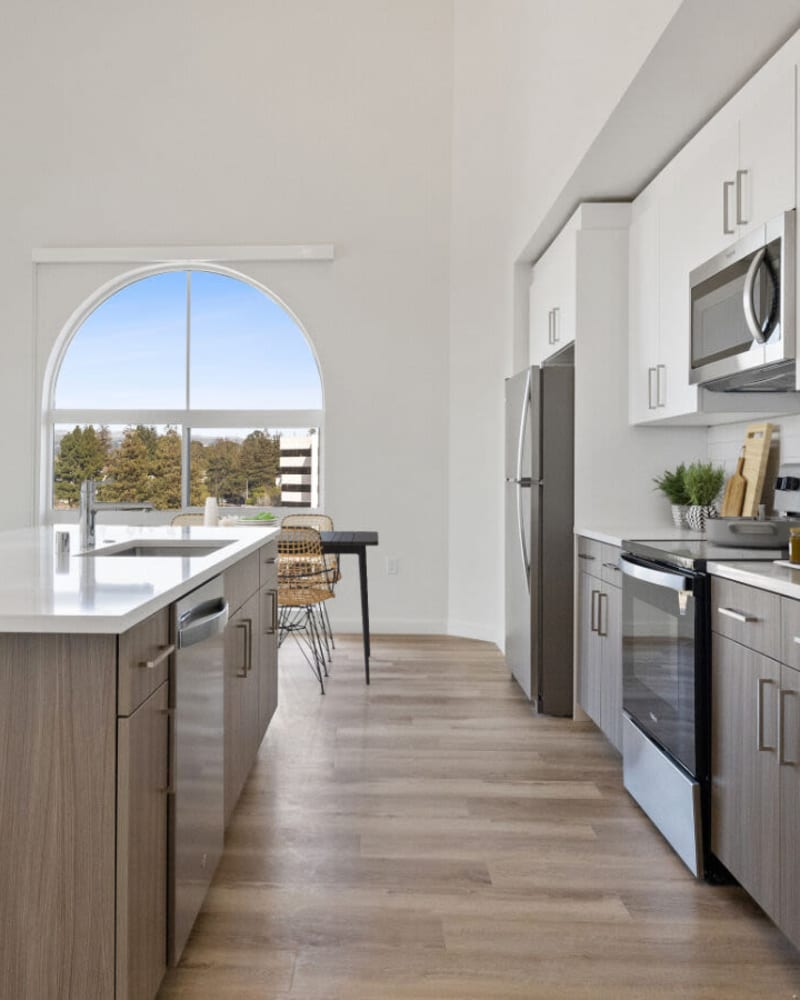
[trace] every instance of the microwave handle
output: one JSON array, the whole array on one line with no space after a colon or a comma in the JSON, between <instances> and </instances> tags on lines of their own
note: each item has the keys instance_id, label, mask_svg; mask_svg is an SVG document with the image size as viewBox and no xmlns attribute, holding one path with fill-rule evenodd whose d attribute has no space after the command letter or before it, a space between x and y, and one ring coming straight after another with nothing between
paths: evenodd
<instances>
[{"instance_id":1,"label":"microwave handle","mask_svg":"<svg viewBox=\"0 0 800 1000\"><path fill-rule=\"evenodd\" d=\"M756 277L759 269L764 262L766 255L766 247L762 247L754 256L749 267L745 278L743 290L743 306L746 323L754 341L759 344L766 343L767 333L762 328L760 320L756 317L754 295Z\"/></svg>"}]
</instances>

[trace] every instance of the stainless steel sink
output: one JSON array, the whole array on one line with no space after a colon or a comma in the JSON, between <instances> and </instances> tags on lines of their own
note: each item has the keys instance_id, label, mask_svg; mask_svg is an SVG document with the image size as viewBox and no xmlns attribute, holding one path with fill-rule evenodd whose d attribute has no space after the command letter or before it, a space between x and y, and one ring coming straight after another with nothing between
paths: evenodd
<instances>
[{"instance_id":1,"label":"stainless steel sink","mask_svg":"<svg viewBox=\"0 0 800 1000\"><path fill-rule=\"evenodd\" d=\"M231 540L220 541L198 540L191 541L185 540L177 540L173 542L166 540L156 540L138 539L125 544L85 552L84 555L95 557L109 557L116 556L162 558L166 557L179 558L200 558L213 554L228 545L233 544Z\"/></svg>"}]
</instances>

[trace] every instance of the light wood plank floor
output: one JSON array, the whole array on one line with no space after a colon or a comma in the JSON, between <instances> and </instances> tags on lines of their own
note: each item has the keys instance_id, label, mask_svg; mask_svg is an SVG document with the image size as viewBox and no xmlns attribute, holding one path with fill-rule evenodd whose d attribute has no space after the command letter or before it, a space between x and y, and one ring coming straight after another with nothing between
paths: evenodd
<instances>
[{"instance_id":1,"label":"light wood plank floor","mask_svg":"<svg viewBox=\"0 0 800 1000\"><path fill-rule=\"evenodd\" d=\"M292 654L281 651L280 706L229 830L225 855L179 968L169 972L159 997L235 1000L374 1000L427 1000L653 998L795 998L800 996L800 956L740 889L696 883L622 788L620 760L591 724L534 717L504 667L501 656L487 644L456 639L377 637L374 642L373 684L365 688L358 638L340 638L326 697L321 697L309 669Z\"/></svg>"}]
</instances>

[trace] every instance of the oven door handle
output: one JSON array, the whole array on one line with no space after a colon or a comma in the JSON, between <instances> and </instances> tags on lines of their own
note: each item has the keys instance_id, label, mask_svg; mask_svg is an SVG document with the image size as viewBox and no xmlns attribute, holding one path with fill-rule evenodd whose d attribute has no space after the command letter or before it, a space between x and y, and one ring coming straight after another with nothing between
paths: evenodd
<instances>
[{"instance_id":1,"label":"oven door handle","mask_svg":"<svg viewBox=\"0 0 800 1000\"><path fill-rule=\"evenodd\" d=\"M623 574L632 578L661 587L681 592L692 592L694 581L689 577L668 571L659 570L633 563L623 557L620 561Z\"/></svg>"}]
</instances>

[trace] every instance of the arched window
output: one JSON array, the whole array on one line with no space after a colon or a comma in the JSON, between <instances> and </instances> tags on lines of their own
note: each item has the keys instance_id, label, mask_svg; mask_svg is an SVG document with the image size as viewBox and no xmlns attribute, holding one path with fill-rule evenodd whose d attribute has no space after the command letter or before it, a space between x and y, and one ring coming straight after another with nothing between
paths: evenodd
<instances>
[{"instance_id":1,"label":"arched window","mask_svg":"<svg viewBox=\"0 0 800 1000\"><path fill-rule=\"evenodd\" d=\"M126 282L79 318L66 333L50 389L48 461L54 511L77 507L81 480L97 478L99 499L114 501L150 501L161 510L202 505L207 496L216 496L220 505L268 507L319 507L320 471L319 445L323 419L322 385L318 366L306 334L289 310L261 288L232 273L195 268L164 270Z\"/></svg>"}]
</instances>

